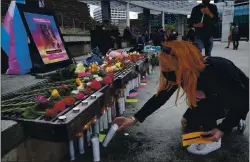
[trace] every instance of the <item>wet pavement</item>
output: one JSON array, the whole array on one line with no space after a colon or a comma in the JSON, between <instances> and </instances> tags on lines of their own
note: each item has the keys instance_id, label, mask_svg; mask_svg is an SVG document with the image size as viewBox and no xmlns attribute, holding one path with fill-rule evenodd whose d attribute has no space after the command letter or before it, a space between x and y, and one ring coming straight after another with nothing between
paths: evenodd
<instances>
[{"instance_id":1,"label":"wet pavement","mask_svg":"<svg viewBox=\"0 0 250 162\"><path fill-rule=\"evenodd\" d=\"M185 148L182 147L181 142L181 138L182 132L180 124L180 120L187 107L183 99L179 100L177 108L175 105L175 99L176 95L174 94L167 103L149 117L142 123L128 129L124 132L117 133L110 143L107 148L101 148L101 157L102 161L133 162L151 162L155 161L160 162L204 162L249 162L249 141L248 116L247 119L247 128L243 135L233 131L230 136L225 136L222 140L222 147L218 150L205 156L196 156L188 153ZM224 50L226 44L217 42L214 43L213 55L225 57L231 60L248 75L248 66L249 44L245 42L240 42L239 51L233 51L232 49ZM159 68L155 67L155 72L151 80L147 82L147 89L139 89L140 94L138 98L140 100L136 103L131 103L126 105L126 111L125 116L129 116L132 115L141 108L146 101L156 92L157 82L159 74ZM87 151L85 155L78 160L80 161L92 161L92 154L90 150L85 150ZM128 133L129 135L125 137L124 133Z\"/></svg>"}]
</instances>

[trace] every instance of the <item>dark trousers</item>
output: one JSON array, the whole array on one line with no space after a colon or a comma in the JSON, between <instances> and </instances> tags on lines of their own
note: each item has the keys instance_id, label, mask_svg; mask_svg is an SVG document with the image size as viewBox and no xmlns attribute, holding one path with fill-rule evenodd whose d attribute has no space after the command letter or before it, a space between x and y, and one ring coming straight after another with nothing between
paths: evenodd
<instances>
[{"instance_id":1,"label":"dark trousers","mask_svg":"<svg viewBox=\"0 0 250 162\"><path fill-rule=\"evenodd\" d=\"M219 99L206 99L198 102L198 106L195 108L188 108L184 114L183 116L187 121L187 127L186 132L205 131L209 131L213 129L217 126L217 120L220 119L225 118L227 113L227 109L233 109L238 108L242 106L246 107L250 107L249 106L248 102L242 102L243 101L249 101L243 98L240 104L229 106L231 105L220 105ZM246 120L247 112L242 112L241 115L241 119ZM235 124L235 128L237 125L239 121ZM234 101L238 103L240 102Z\"/></svg>"},{"instance_id":2,"label":"dark trousers","mask_svg":"<svg viewBox=\"0 0 250 162\"><path fill-rule=\"evenodd\" d=\"M233 44L233 49L238 49L239 43L239 35L234 35L232 36Z\"/></svg>"},{"instance_id":3,"label":"dark trousers","mask_svg":"<svg viewBox=\"0 0 250 162\"><path fill-rule=\"evenodd\" d=\"M233 49L238 49L239 44L239 40L233 40Z\"/></svg>"},{"instance_id":4,"label":"dark trousers","mask_svg":"<svg viewBox=\"0 0 250 162\"><path fill-rule=\"evenodd\" d=\"M225 117L225 109L218 105L219 104L214 104L217 102L214 100L209 100L205 99L198 102L198 106L194 108L188 108L184 114L183 117L188 121L187 125L188 129L187 131L189 132L198 131L204 130L202 131L208 131L216 127L217 123L217 120L222 118ZM202 130L201 128L202 126Z\"/></svg>"},{"instance_id":5,"label":"dark trousers","mask_svg":"<svg viewBox=\"0 0 250 162\"><path fill-rule=\"evenodd\" d=\"M207 56L211 56L211 52L213 47L213 37L211 36L196 36L195 43L198 48L199 48L200 52L202 52L202 49L205 48L205 55Z\"/></svg>"}]
</instances>

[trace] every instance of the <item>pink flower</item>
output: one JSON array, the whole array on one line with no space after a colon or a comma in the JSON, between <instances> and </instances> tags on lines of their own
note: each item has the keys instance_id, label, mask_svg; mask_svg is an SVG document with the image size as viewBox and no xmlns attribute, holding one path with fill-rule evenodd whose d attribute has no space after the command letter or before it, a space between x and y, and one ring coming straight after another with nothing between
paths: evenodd
<instances>
[{"instance_id":1,"label":"pink flower","mask_svg":"<svg viewBox=\"0 0 250 162\"><path fill-rule=\"evenodd\" d=\"M44 96L36 96L35 99L37 102L46 103L48 101L46 97Z\"/></svg>"},{"instance_id":2,"label":"pink flower","mask_svg":"<svg viewBox=\"0 0 250 162\"><path fill-rule=\"evenodd\" d=\"M82 100L86 98L87 97L83 94L85 93L79 92L76 97L77 100Z\"/></svg>"},{"instance_id":3,"label":"pink flower","mask_svg":"<svg viewBox=\"0 0 250 162\"><path fill-rule=\"evenodd\" d=\"M87 76L87 73L83 72L79 73L78 72L78 77L83 77Z\"/></svg>"},{"instance_id":4,"label":"pink flower","mask_svg":"<svg viewBox=\"0 0 250 162\"><path fill-rule=\"evenodd\" d=\"M63 89L65 89L69 87L65 84L61 84L60 87Z\"/></svg>"}]
</instances>

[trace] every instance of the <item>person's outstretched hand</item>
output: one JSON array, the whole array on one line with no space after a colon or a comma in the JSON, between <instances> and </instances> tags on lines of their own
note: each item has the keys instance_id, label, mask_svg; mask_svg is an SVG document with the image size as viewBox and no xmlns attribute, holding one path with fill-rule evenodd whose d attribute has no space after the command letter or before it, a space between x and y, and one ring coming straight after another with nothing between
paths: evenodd
<instances>
[{"instance_id":1,"label":"person's outstretched hand","mask_svg":"<svg viewBox=\"0 0 250 162\"><path fill-rule=\"evenodd\" d=\"M117 124L119 127L117 131L121 131L122 130L127 129L127 128L132 126L135 125L135 121L133 119L124 117L117 117L117 119L116 117L112 123L113 124Z\"/></svg>"},{"instance_id":2,"label":"person's outstretched hand","mask_svg":"<svg viewBox=\"0 0 250 162\"><path fill-rule=\"evenodd\" d=\"M208 135L211 136L207 139L214 141L212 142L218 142L221 137L222 139L222 137L224 134L225 133L220 130L216 128L212 130L204 133L203 132L202 136L206 136Z\"/></svg>"}]
</instances>

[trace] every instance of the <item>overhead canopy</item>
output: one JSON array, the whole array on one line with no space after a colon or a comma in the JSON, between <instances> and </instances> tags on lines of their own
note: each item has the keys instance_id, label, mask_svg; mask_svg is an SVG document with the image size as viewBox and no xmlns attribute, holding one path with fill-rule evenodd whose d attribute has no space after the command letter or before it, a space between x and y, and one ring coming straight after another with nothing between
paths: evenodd
<instances>
[{"instance_id":1,"label":"overhead canopy","mask_svg":"<svg viewBox=\"0 0 250 162\"><path fill-rule=\"evenodd\" d=\"M197 3L196 0L174 0L154 1L146 1L148 0L139 1L117 0L114 0L110 1L111 8L121 10L125 10L126 2L129 2L130 4L130 11L135 12L142 12L142 8L147 8L154 11L158 11L168 13L179 14L188 15L190 14L193 7L198 4ZM81 1L92 5L101 6L101 4L100 0L81 0Z\"/></svg>"},{"instance_id":2,"label":"overhead canopy","mask_svg":"<svg viewBox=\"0 0 250 162\"><path fill-rule=\"evenodd\" d=\"M201 2L201 0L167 0L157 1L143 0L139 1L129 0L110 0L110 5L112 9L125 10L126 8L126 2L129 2L130 6L130 11L135 12L142 12L142 8L147 8L153 11L169 13L186 15L190 15L193 7L197 5L197 4ZM92 5L101 6L101 4L100 0L79 0L81 1ZM224 4L225 3L221 2L216 4L219 10L223 8L221 7L224 6ZM212 3L214 2L212 1L211 1ZM226 1L228 0L224 0Z\"/></svg>"}]
</instances>

